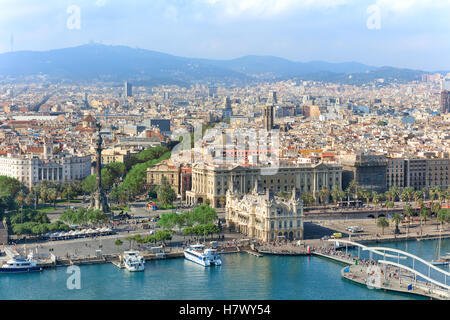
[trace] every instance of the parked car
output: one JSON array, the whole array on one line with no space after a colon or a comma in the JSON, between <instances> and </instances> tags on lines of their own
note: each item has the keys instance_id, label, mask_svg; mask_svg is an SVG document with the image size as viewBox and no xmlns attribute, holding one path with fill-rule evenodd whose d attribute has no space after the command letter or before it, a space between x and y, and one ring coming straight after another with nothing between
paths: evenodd
<instances>
[{"instance_id":1,"label":"parked car","mask_svg":"<svg viewBox=\"0 0 450 320\"><path fill-rule=\"evenodd\" d=\"M342 238L342 233L332 233L334 234L330 237L333 239L337 239Z\"/></svg>"}]
</instances>

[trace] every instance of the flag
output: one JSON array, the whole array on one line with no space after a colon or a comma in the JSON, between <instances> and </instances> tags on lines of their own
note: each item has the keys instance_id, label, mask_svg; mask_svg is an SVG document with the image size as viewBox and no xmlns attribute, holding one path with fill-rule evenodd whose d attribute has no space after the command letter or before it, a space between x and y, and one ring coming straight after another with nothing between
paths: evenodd
<instances>
[{"instance_id":1,"label":"flag","mask_svg":"<svg viewBox=\"0 0 450 320\"><path fill-rule=\"evenodd\" d=\"M344 273L348 273L349 271L349 266L348 266L344 269Z\"/></svg>"},{"instance_id":2,"label":"flag","mask_svg":"<svg viewBox=\"0 0 450 320\"><path fill-rule=\"evenodd\" d=\"M412 284L408 285L407 289L410 290L412 290Z\"/></svg>"}]
</instances>

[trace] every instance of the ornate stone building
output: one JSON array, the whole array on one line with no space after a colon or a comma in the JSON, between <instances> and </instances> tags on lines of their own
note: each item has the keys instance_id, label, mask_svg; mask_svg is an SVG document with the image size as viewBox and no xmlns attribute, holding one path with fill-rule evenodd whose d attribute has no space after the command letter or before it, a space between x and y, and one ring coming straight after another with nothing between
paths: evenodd
<instances>
[{"instance_id":1,"label":"ornate stone building","mask_svg":"<svg viewBox=\"0 0 450 320\"><path fill-rule=\"evenodd\" d=\"M234 184L239 192L243 194L249 193L258 180L263 191L269 190L276 194L282 191L290 192L294 188L300 193L310 193L317 197L319 191L325 187L330 191L335 184L340 190L342 185L342 166L333 164L309 164L281 165L272 173L268 174L263 174L265 168L261 166L219 166L199 164L192 165L192 187L190 191L186 191L186 202L192 205L205 203L208 198L210 205L215 208L224 207L225 203L227 190Z\"/></svg>"},{"instance_id":2,"label":"ornate stone building","mask_svg":"<svg viewBox=\"0 0 450 320\"><path fill-rule=\"evenodd\" d=\"M177 194L181 196L183 201L185 199L186 191L191 189L191 168L185 168L177 164L172 163L169 159L147 169L147 185L151 188L162 185L162 178L165 177L168 183Z\"/></svg>"},{"instance_id":3,"label":"ornate stone building","mask_svg":"<svg viewBox=\"0 0 450 320\"><path fill-rule=\"evenodd\" d=\"M292 196L288 199L284 199L273 195L270 190L262 191L255 186L252 192L248 194L237 193L235 189L227 191L226 202L226 222L228 228L246 235L246 236L267 242L276 240L280 237L291 240L299 240L304 238L304 223L303 204L301 199L297 196L295 187L292 191Z\"/></svg>"}]
</instances>

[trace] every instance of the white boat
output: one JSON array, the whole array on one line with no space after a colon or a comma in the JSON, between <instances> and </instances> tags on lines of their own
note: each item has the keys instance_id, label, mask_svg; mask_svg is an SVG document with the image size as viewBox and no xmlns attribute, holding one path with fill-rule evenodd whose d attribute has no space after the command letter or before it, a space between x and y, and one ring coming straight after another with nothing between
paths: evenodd
<instances>
[{"instance_id":1,"label":"white boat","mask_svg":"<svg viewBox=\"0 0 450 320\"><path fill-rule=\"evenodd\" d=\"M222 262L218 254L216 249L205 249L205 245L198 244L196 245L191 245L188 249L184 250L184 255L186 259L206 267L213 265L216 266L221 266Z\"/></svg>"},{"instance_id":2,"label":"white boat","mask_svg":"<svg viewBox=\"0 0 450 320\"><path fill-rule=\"evenodd\" d=\"M441 231L440 234L438 245L438 259L434 260L431 261L431 264L436 265L446 265L450 264L450 255L447 254L447 256L440 256L441 246Z\"/></svg>"},{"instance_id":3,"label":"white boat","mask_svg":"<svg viewBox=\"0 0 450 320\"><path fill-rule=\"evenodd\" d=\"M125 251L123 255L123 263L125 267L127 270L132 272L143 271L145 268L145 259L141 256L140 255L138 251Z\"/></svg>"},{"instance_id":4,"label":"white boat","mask_svg":"<svg viewBox=\"0 0 450 320\"><path fill-rule=\"evenodd\" d=\"M432 262L430 262L434 265L449 265L450 263L450 254L445 255L447 256L442 256L436 260L432 260Z\"/></svg>"},{"instance_id":5,"label":"white boat","mask_svg":"<svg viewBox=\"0 0 450 320\"><path fill-rule=\"evenodd\" d=\"M9 260L5 264L0 267L0 273L20 273L31 272L42 271L42 267L38 266L37 267L37 262L33 260L20 258L13 258Z\"/></svg>"}]
</instances>

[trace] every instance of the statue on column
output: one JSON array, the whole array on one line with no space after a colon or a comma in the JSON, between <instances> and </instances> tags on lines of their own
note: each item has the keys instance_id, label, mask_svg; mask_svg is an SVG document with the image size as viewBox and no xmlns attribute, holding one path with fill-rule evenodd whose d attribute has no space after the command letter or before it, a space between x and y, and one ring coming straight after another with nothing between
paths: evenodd
<instances>
[{"instance_id":1,"label":"statue on column","mask_svg":"<svg viewBox=\"0 0 450 320\"><path fill-rule=\"evenodd\" d=\"M105 213L109 212L110 210L108 205L106 196L103 189L101 179L101 171L102 167L101 165L102 157L101 159L102 146L103 140L101 136L101 124L97 122L96 127L97 127L96 144L96 190L91 201L90 208L100 210Z\"/></svg>"}]
</instances>

